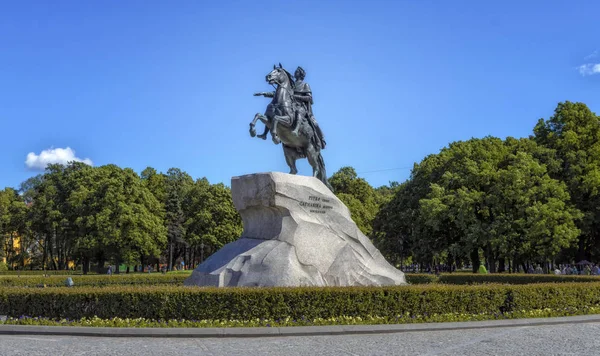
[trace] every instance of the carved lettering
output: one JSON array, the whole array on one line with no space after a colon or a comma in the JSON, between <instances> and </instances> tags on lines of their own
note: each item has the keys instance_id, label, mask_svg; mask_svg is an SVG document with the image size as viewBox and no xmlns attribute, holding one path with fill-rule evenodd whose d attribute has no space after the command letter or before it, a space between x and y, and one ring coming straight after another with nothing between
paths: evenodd
<instances>
[{"instance_id":1,"label":"carved lettering","mask_svg":"<svg viewBox=\"0 0 600 356\"><path fill-rule=\"evenodd\" d=\"M316 196L308 195L308 201L299 201L299 205L303 207L308 208L310 213L323 214L327 213L328 210L333 209L333 206L329 205L323 205L319 202L330 203L330 200Z\"/></svg>"}]
</instances>

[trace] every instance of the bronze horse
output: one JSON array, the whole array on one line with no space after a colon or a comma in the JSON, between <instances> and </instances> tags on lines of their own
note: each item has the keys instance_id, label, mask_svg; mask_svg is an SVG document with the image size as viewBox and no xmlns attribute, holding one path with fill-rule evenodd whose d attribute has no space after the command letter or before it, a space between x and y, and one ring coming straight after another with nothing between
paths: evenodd
<instances>
[{"instance_id":1,"label":"bronze horse","mask_svg":"<svg viewBox=\"0 0 600 356\"><path fill-rule=\"evenodd\" d=\"M320 152L321 148L315 138L315 131L306 116L307 114L301 105L297 104L294 99L294 82L291 75L279 63L279 67L274 66L272 71L266 77L266 81L272 85L277 85L272 101L268 104L265 114L257 113L250 125L250 136L256 137L255 125L259 119L271 130L272 139L275 144L282 143L286 162L290 168L290 174L297 174L296 160L300 158L307 158L313 170L313 176L319 179L331 190L332 189L328 182L323 158ZM298 134L294 134L294 125L299 125Z\"/></svg>"}]
</instances>

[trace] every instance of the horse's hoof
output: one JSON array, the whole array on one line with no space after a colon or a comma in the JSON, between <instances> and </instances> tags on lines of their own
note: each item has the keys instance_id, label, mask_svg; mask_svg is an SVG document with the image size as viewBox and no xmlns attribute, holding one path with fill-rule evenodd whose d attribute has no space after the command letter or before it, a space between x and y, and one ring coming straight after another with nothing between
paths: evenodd
<instances>
[{"instance_id":1,"label":"horse's hoof","mask_svg":"<svg viewBox=\"0 0 600 356\"><path fill-rule=\"evenodd\" d=\"M258 135L257 136L257 137L262 139L265 140L266 140L267 136L262 134Z\"/></svg>"},{"instance_id":2,"label":"horse's hoof","mask_svg":"<svg viewBox=\"0 0 600 356\"><path fill-rule=\"evenodd\" d=\"M254 128L250 128L250 133L251 137L255 137L256 135L256 130Z\"/></svg>"},{"instance_id":3,"label":"horse's hoof","mask_svg":"<svg viewBox=\"0 0 600 356\"><path fill-rule=\"evenodd\" d=\"M278 144L281 142L276 136L273 136L272 139L273 143L277 145Z\"/></svg>"}]
</instances>

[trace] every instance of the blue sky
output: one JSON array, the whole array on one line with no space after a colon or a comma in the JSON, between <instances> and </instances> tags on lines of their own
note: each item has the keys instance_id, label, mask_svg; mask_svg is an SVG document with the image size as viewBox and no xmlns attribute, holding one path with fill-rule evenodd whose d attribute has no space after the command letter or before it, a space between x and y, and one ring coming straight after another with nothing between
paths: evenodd
<instances>
[{"instance_id":1,"label":"blue sky","mask_svg":"<svg viewBox=\"0 0 600 356\"><path fill-rule=\"evenodd\" d=\"M407 179L412 165L451 142L489 135L527 137L538 119L550 117L558 101L584 101L595 113L600 110L600 41L598 23L600 2L594 1L343 1L282 0L278 1L103 1L26 1L4 2L0 9L0 187L16 185L38 172L42 151L53 149L50 158L70 147L77 157L101 165L112 163L139 171L150 165L160 171L177 166L193 176L229 184L231 176L267 171L288 171L280 146L248 136L248 124L256 112L263 112L269 100L251 94L271 89L263 79L276 62L292 71L299 65L304 67L315 98L314 111L329 144L323 153L329 175L348 164L375 186ZM312 174L305 159L299 164L300 174Z\"/></svg>"}]
</instances>

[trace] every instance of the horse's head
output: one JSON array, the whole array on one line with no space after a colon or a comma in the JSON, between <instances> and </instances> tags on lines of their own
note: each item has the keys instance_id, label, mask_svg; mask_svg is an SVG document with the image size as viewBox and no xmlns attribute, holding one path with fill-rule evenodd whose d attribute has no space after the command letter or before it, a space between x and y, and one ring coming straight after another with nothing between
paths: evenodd
<instances>
[{"instance_id":1,"label":"horse's head","mask_svg":"<svg viewBox=\"0 0 600 356\"><path fill-rule=\"evenodd\" d=\"M266 75L266 80L269 84L274 85L284 85L287 83L293 87L294 83L291 74L284 69L280 63L278 67L274 65L273 69L270 73Z\"/></svg>"}]
</instances>

